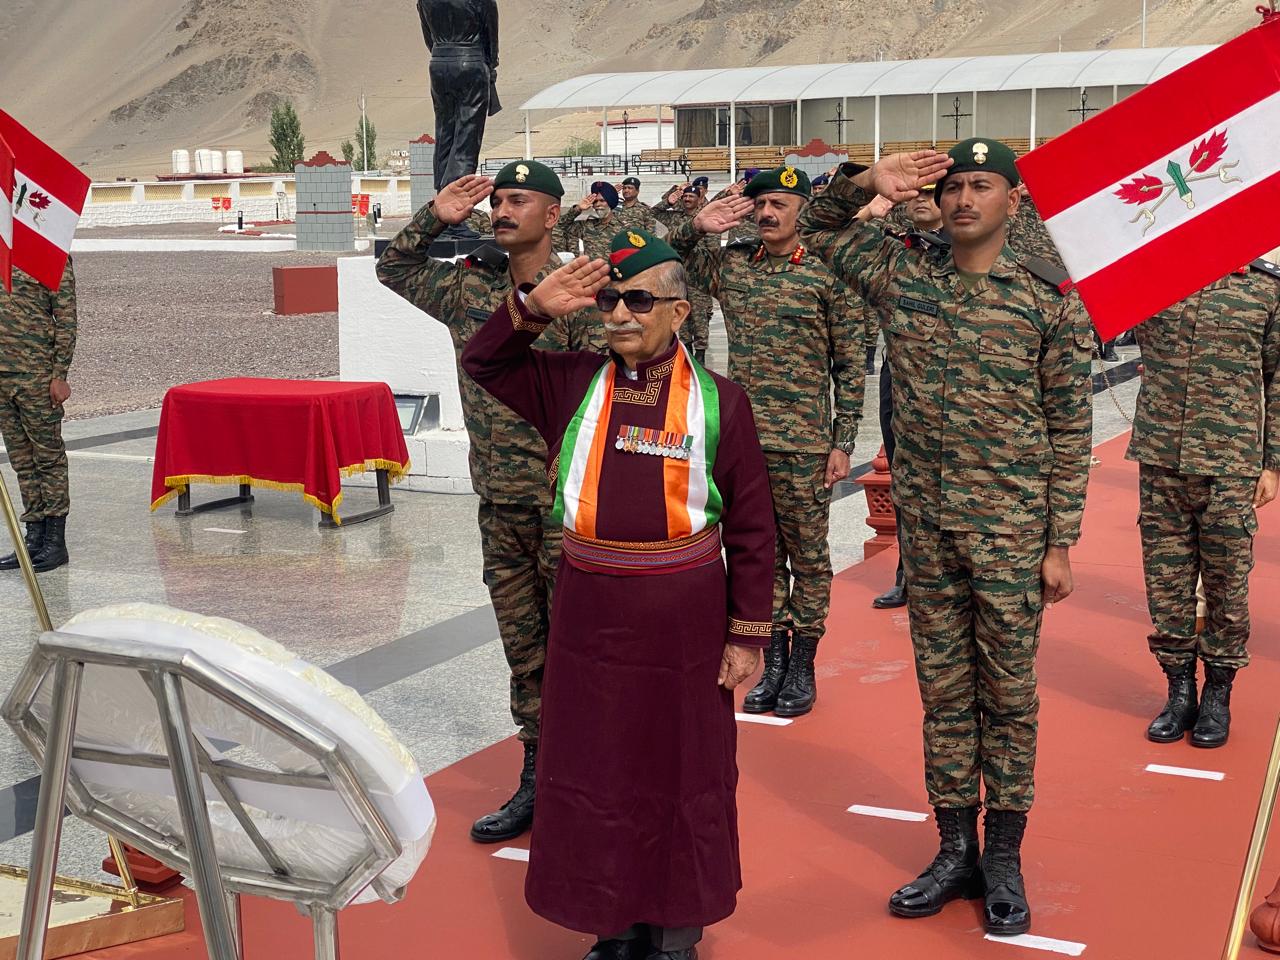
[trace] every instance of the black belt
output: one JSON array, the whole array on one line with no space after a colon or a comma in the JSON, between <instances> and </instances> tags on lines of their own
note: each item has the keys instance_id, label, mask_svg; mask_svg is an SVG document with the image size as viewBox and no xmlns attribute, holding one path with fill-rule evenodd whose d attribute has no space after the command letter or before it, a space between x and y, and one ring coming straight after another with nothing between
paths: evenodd
<instances>
[{"instance_id":1,"label":"black belt","mask_svg":"<svg viewBox=\"0 0 1280 960\"><path fill-rule=\"evenodd\" d=\"M431 52L433 58L452 59L478 59L486 62L485 49L479 44L453 43L436 43Z\"/></svg>"}]
</instances>

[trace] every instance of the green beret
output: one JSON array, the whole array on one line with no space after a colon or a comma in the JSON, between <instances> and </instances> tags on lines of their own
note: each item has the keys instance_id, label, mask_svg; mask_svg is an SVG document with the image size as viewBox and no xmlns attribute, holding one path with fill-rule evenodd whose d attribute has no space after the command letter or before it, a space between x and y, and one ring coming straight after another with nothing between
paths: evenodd
<instances>
[{"instance_id":1,"label":"green beret","mask_svg":"<svg viewBox=\"0 0 1280 960\"><path fill-rule=\"evenodd\" d=\"M494 191L509 188L521 189L543 193L560 200L564 194L564 189L556 173L545 165L533 160L518 160L510 163L500 170L494 180Z\"/></svg>"},{"instance_id":2,"label":"green beret","mask_svg":"<svg viewBox=\"0 0 1280 960\"><path fill-rule=\"evenodd\" d=\"M987 171L999 174L1008 180L1011 185L1016 187L1020 182L1016 164L1016 156L1011 148L996 140L988 138L971 138L957 144L948 153L954 163L947 171L947 175L978 171ZM937 183L935 197L940 198L945 178Z\"/></svg>"},{"instance_id":3,"label":"green beret","mask_svg":"<svg viewBox=\"0 0 1280 960\"><path fill-rule=\"evenodd\" d=\"M811 197L811 182L807 174L802 170L786 166L758 173L748 184L743 191L744 195L751 198L768 193L790 193L806 198Z\"/></svg>"},{"instance_id":4,"label":"green beret","mask_svg":"<svg viewBox=\"0 0 1280 960\"><path fill-rule=\"evenodd\" d=\"M661 263L671 261L681 262L681 258L672 247L663 240L644 230L635 229L621 231L613 239L609 258L611 279L625 280Z\"/></svg>"}]
</instances>

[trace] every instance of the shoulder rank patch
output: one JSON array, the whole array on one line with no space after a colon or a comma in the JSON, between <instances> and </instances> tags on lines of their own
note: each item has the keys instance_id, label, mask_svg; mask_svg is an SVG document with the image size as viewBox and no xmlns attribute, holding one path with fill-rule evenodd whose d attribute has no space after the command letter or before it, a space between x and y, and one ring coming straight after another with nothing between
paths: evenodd
<instances>
[{"instance_id":1,"label":"shoulder rank patch","mask_svg":"<svg viewBox=\"0 0 1280 960\"><path fill-rule=\"evenodd\" d=\"M1261 258L1252 262L1249 266L1255 271L1263 273L1275 278L1280 279L1280 267L1270 261Z\"/></svg>"},{"instance_id":2,"label":"shoulder rank patch","mask_svg":"<svg viewBox=\"0 0 1280 960\"><path fill-rule=\"evenodd\" d=\"M469 319L476 320L482 323L487 321L490 317L491 311L487 311L481 308L473 307L468 307L465 311L465 316Z\"/></svg>"},{"instance_id":3,"label":"shoulder rank patch","mask_svg":"<svg viewBox=\"0 0 1280 960\"><path fill-rule=\"evenodd\" d=\"M920 313L935 317L939 316L940 312L940 307L938 303L918 299L906 296L900 296L898 300L898 307L904 310Z\"/></svg>"}]
</instances>

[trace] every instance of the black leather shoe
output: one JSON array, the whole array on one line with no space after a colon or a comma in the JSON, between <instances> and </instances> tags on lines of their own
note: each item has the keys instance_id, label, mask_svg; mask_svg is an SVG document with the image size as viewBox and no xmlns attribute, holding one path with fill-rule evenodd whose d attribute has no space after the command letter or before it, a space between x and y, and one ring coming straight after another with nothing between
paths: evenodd
<instances>
[{"instance_id":1,"label":"black leather shoe","mask_svg":"<svg viewBox=\"0 0 1280 960\"><path fill-rule=\"evenodd\" d=\"M583 960L645 960L651 948L650 943L647 937L639 937L631 939L621 940L615 939L598 941Z\"/></svg>"},{"instance_id":2,"label":"black leather shoe","mask_svg":"<svg viewBox=\"0 0 1280 960\"><path fill-rule=\"evenodd\" d=\"M906 597L905 586L901 583L897 583L890 589L873 600L872 606L877 609L900 608L906 604Z\"/></svg>"},{"instance_id":3,"label":"black leather shoe","mask_svg":"<svg viewBox=\"0 0 1280 960\"><path fill-rule=\"evenodd\" d=\"M537 744L525 742L525 757L518 788L512 798L497 811L481 817L473 824L470 835L473 840L480 843L496 843L511 840L526 832L532 825L534 809L535 781L535 769Z\"/></svg>"},{"instance_id":4,"label":"black leather shoe","mask_svg":"<svg viewBox=\"0 0 1280 960\"><path fill-rule=\"evenodd\" d=\"M781 689L784 683L788 668L790 635L788 629L775 627L770 645L765 654L764 661L764 668L760 681L744 698L743 712L753 714L766 713L774 709Z\"/></svg>"},{"instance_id":5,"label":"black leather shoe","mask_svg":"<svg viewBox=\"0 0 1280 960\"><path fill-rule=\"evenodd\" d=\"M66 516L46 518L43 540L39 549L31 558L33 568L37 572L45 572L67 564L69 559L65 541L65 530Z\"/></svg>"},{"instance_id":6,"label":"black leather shoe","mask_svg":"<svg viewBox=\"0 0 1280 960\"><path fill-rule=\"evenodd\" d=\"M1149 725L1146 735L1149 740L1159 743L1172 743L1182 739L1186 730L1196 723L1198 709L1196 683L1196 661L1193 659L1184 664L1162 667L1168 679L1168 700L1159 715Z\"/></svg>"},{"instance_id":7,"label":"black leather shoe","mask_svg":"<svg viewBox=\"0 0 1280 960\"><path fill-rule=\"evenodd\" d=\"M817 695L814 662L819 639L795 634L792 640L790 657L783 685L777 696L774 712L777 717L796 717L809 713L816 702Z\"/></svg>"},{"instance_id":8,"label":"black leather shoe","mask_svg":"<svg viewBox=\"0 0 1280 960\"><path fill-rule=\"evenodd\" d=\"M941 840L939 852L931 863L917 879L899 889L889 899L889 909L893 915L905 918L919 918L937 915L946 903L958 898L975 899L984 893L981 875L978 870L979 848L977 825L978 807L956 809L935 808L935 817Z\"/></svg>"},{"instance_id":9,"label":"black leather shoe","mask_svg":"<svg viewBox=\"0 0 1280 960\"><path fill-rule=\"evenodd\" d=\"M1233 668L1205 664L1206 680L1202 693L1199 714L1189 739L1192 746L1203 748L1216 748L1225 744L1229 736L1230 718L1230 699L1233 681L1237 670Z\"/></svg>"},{"instance_id":10,"label":"black leather shoe","mask_svg":"<svg viewBox=\"0 0 1280 960\"><path fill-rule=\"evenodd\" d=\"M1031 927L1031 912L1026 897L1025 882L1021 872L1020 848L1028 817L1023 812L988 810L985 819L985 841L980 863L980 870L985 883L984 924L987 933L998 936L1014 936L1026 933Z\"/></svg>"},{"instance_id":11,"label":"black leather shoe","mask_svg":"<svg viewBox=\"0 0 1280 960\"><path fill-rule=\"evenodd\" d=\"M46 523L44 519L26 522L26 531L23 539L30 557L34 557L39 551L43 543L45 532ZM20 566L16 551L0 558L0 570L9 570L16 569Z\"/></svg>"},{"instance_id":12,"label":"black leather shoe","mask_svg":"<svg viewBox=\"0 0 1280 960\"><path fill-rule=\"evenodd\" d=\"M664 951L651 953L645 960L697 960L698 954L696 946L673 951Z\"/></svg>"}]
</instances>

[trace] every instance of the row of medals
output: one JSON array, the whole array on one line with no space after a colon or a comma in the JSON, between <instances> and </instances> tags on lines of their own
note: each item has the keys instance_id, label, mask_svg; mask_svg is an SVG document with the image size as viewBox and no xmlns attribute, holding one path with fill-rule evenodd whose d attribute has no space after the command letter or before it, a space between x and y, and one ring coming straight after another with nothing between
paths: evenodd
<instances>
[{"instance_id":1,"label":"row of medals","mask_svg":"<svg viewBox=\"0 0 1280 960\"><path fill-rule=\"evenodd\" d=\"M649 428L625 426L620 427L618 436L615 442L615 448L621 451L659 456L682 460L689 460L693 441L693 436Z\"/></svg>"}]
</instances>

